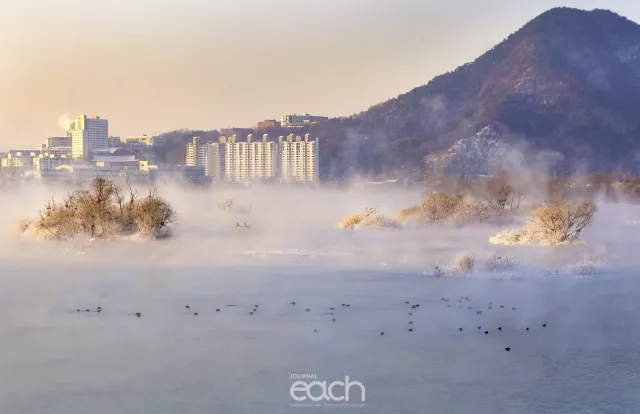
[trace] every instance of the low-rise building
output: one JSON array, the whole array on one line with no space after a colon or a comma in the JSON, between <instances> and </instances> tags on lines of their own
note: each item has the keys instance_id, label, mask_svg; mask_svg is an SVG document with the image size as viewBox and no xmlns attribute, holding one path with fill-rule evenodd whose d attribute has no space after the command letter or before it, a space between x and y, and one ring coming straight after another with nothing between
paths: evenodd
<instances>
[{"instance_id":1,"label":"low-rise building","mask_svg":"<svg viewBox=\"0 0 640 414\"><path fill-rule=\"evenodd\" d=\"M259 121L257 124L257 129L260 130L264 130L266 129L280 126L280 124L277 120L273 119L274 120L267 120Z\"/></svg>"},{"instance_id":2,"label":"low-rise building","mask_svg":"<svg viewBox=\"0 0 640 414\"><path fill-rule=\"evenodd\" d=\"M325 116L316 116L305 113L301 114L282 114L280 124L283 127L301 127L316 122L328 120L329 118Z\"/></svg>"},{"instance_id":3,"label":"low-rise building","mask_svg":"<svg viewBox=\"0 0 640 414\"><path fill-rule=\"evenodd\" d=\"M33 159L37 157L40 153L40 151L34 150L10 150L2 159L2 168L33 168Z\"/></svg>"},{"instance_id":4,"label":"low-rise building","mask_svg":"<svg viewBox=\"0 0 640 414\"><path fill-rule=\"evenodd\" d=\"M64 165L70 165L72 160L70 153L69 156L58 156L54 154L48 154L42 153L37 157L33 157L33 165L36 171L49 170L54 170L58 167Z\"/></svg>"},{"instance_id":5,"label":"low-rise building","mask_svg":"<svg viewBox=\"0 0 640 414\"><path fill-rule=\"evenodd\" d=\"M146 135L133 136L129 136L125 137L125 144L132 147L149 147L160 146L164 145L165 138L161 136L150 136Z\"/></svg>"},{"instance_id":6,"label":"low-rise building","mask_svg":"<svg viewBox=\"0 0 640 414\"><path fill-rule=\"evenodd\" d=\"M67 147L71 148L72 146L72 139L69 135L64 137L51 137L47 138L46 142L46 146L47 148L56 147Z\"/></svg>"},{"instance_id":7,"label":"low-rise building","mask_svg":"<svg viewBox=\"0 0 640 414\"><path fill-rule=\"evenodd\" d=\"M109 136L107 140L109 149L110 148L113 148L118 147L122 144L121 139L120 137L114 136Z\"/></svg>"}]
</instances>

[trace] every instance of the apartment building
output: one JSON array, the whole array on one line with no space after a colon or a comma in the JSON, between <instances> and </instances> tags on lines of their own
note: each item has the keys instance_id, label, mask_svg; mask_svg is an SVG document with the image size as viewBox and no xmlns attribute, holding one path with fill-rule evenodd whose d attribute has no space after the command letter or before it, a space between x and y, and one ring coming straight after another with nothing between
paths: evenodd
<instances>
[{"instance_id":1,"label":"apartment building","mask_svg":"<svg viewBox=\"0 0 640 414\"><path fill-rule=\"evenodd\" d=\"M218 142L219 143L211 143L207 144L207 149L205 175L212 178L211 179L215 182L223 181L225 177L224 161L225 157L226 146Z\"/></svg>"},{"instance_id":2,"label":"apartment building","mask_svg":"<svg viewBox=\"0 0 640 414\"><path fill-rule=\"evenodd\" d=\"M279 137L280 169L280 178L285 181L312 182L317 182L319 178L319 139L311 140L309 134L306 134L303 139L299 136L294 136L292 133L285 138Z\"/></svg>"},{"instance_id":3,"label":"apartment building","mask_svg":"<svg viewBox=\"0 0 640 414\"><path fill-rule=\"evenodd\" d=\"M249 171L249 180L269 180L277 178L278 172L278 162L279 160L277 148L277 143L269 140L269 134L264 134L261 140L253 141L251 134L246 138L249 145L249 161L248 165Z\"/></svg>"},{"instance_id":4,"label":"apartment building","mask_svg":"<svg viewBox=\"0 0 640 414\"><path fill-rule=\"evenodd\" d=\"M206 167L207 157L207 151L206 144L201 142L200 137L193 137L192 142L187 144L186 153L186 161L185 165L193 167Z\"/></svg>"},{"instance_id":5,"label":"apartment building","mask_svg":"<svg viewBox=\"0 0 640 414\"><path fill-rule=\"evenodd\" d=\"M206 175L212 178L214 182L228 181L233 182L260 181L282 179L287 181L314 182L318 181L318 164L319 160L318 139L310 140L308 133L303 139L299 136L290 135L285 139L281 136L278 141L271 140L268 134L264 134L260 139L254 139L253 134L248 134L246 141L238 141L236 136L227 137L223 136L219 138L219 142L207 143L201 143L199 138L195 137L192 143L187 144L186 165L194 167L203 167Z\"/></svg>"},{"instance_id":6,"label":"apartment building","mask_svg":"<svg viewBox=\"0 0 640 414\"><path fill-rule=\"evenodd\" d=\"M225 147L224 161L225 177L225 181L240 182L249 181L249 146L248 142L237 141L235 134L225 140L227 142L222 142Z\"/></svg>"}]
</instances>

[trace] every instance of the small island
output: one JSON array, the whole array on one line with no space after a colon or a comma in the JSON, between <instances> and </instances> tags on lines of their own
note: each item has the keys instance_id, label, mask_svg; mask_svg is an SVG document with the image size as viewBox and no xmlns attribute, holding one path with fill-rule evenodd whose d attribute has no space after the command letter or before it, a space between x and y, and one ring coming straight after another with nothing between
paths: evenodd
<instances>
[{"instance_id":1,"label":"small island","mask_svg":"<svg viewBox=\"0 0 640 414\"><path fill-rule=\"evenodd\" d=\"M176 220L176 213L170 204L159 196L155 188L150 190L147 196L140 197L128 180L126 190L111 180L99 176L94 178L88 190L75 190L60 202L51 201L41 211L38 219L31 221L27 220L20 223L20 229L24 235L30 235L42 240L67 240L79 237L88 237L94 239L111 239L127 237L142 237L152 239L166 238L170 236L169 226Z\"/></svg>"}]
</instances>

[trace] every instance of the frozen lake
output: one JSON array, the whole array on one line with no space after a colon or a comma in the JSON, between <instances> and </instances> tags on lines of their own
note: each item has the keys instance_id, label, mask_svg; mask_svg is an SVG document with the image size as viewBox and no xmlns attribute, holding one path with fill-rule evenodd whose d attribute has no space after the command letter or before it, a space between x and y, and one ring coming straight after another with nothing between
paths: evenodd
<instances>
[{"instance_id":1,"label":"frozen lake","mask_svg":"<svg viewBox=\"0 0 640 414\"><path fill-rule=\"evenodd\" d=\"M609 206L585 236L586 246L556 248L491 246L486 240L500 229L485 227L454 230L447 229L349 233L300 221L289 227L276 219L241 235L221 219L207 222L184 219L172 240L148 244L42 243L4 235L0 281L0 410L3 414L52 413L315 413L358 410L369 413L486 413L637 412L640 402L640 322L640 284L637 277L638 228L632 221L640 217L637 207ZM351 407L299 407L291 396L292 374L311 374L328 383L348 377L366 387L366 400L361 407L359 391L351 394ZM468 252L481 259L495 253L514 257L514 267L496 272L480 267L471 274L433 278L423 275L437 265L448 265L459 252ZM330 225L336 212L315 212Z\"/></svg>"}]
</instances>

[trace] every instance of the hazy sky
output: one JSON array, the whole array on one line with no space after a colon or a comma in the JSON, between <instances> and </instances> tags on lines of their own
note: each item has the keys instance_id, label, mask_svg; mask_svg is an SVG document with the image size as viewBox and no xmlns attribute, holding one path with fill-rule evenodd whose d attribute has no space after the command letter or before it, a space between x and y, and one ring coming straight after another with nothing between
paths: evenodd
<instances>
[{"instance_id":1,"label":"hazy sky","mask_svg":"<svg viewBox=\"0 0 640 414\"><path fill-rule=\"evenodd\" d=\"M229 126L249 126L264 118L278 118L282 112L303 112L331 116L349 115L428 82L431 78L477 57L544 10L561 5L587 9L607 8L640 22L640 2L632 0L591 0L573 1L531 0L0 0L0 150L32 146L62 132L57 121L63 113L99 115L110 120L110 135L155 134L179 128L211 129Z\"/></svg>"}]
</instances>

